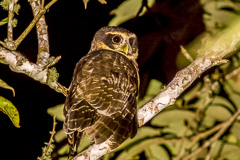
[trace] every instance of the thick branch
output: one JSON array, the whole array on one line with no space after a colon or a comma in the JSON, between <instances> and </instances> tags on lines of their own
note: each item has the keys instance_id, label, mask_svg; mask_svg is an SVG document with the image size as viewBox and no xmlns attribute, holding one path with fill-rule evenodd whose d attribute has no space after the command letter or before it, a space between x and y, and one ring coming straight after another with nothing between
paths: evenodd
<instances>
[{"instance_id":1,"label":"thick branch","mask_svg":"<svg viewBox=\"0 0 240 160\"><path fill-rule=\"evenodd\" d=\"M54 73L54 69L43 68L31 62L25 57L20 53L15 51L10 51L0 47L0 57L1 63L3 63L8 64L10 68L12 71L25 74L35 80L47 85L58 92L65 94L65 88L58 84L57 79L58 74L55 71Z\"/></svg>"}]
</instances>

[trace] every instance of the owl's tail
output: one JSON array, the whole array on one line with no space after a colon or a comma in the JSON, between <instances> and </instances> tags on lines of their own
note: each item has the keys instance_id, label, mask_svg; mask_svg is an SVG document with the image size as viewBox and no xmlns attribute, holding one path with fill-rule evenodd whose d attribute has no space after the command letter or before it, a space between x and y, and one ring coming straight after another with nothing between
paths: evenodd
<instances>
[{"instance_id":1,"label":"owl's tail","mask_svg":"<svg viewBox=\"0 0 240 160\"><path fill-rule=\"evenodd\" d=\"M68 138L69 150L68 158L71 156L75 155L75 153L77 150L79 145L82 138L82 132L76 132L78 131L74 132L70 134L68 134ZM76 151L75 149L76 146Z\"/></svg>"}]
</instances>

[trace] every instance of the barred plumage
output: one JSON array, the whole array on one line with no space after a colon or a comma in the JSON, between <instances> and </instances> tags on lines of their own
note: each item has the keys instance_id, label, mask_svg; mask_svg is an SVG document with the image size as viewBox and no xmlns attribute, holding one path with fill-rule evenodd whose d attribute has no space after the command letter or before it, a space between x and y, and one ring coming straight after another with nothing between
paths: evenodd
<instances>
[{"instance_id":1,"label":"barred plumage","mask_svg":"<svg viewBox=\"0 0 240 160\"><path fill-rule=\"evenodd\" d=\"M99 144L111 137L111 149L114 149L129 137L134 137L137 131L136 100L136 97L138 93L139 83L138 67L137 66L136 60L138 52L136 35L120 27L102 27L95 35L89 53L78 62L75 68L71 84L69 88L69 93L65 103L64 110L65 119L63 129L68 136L68 140L70 147L70 154L72 154L75 146L79 145L82 135L86 134L94 143ZM120 37L120 42L118 41Z\"/></svg>"}]
</instances>

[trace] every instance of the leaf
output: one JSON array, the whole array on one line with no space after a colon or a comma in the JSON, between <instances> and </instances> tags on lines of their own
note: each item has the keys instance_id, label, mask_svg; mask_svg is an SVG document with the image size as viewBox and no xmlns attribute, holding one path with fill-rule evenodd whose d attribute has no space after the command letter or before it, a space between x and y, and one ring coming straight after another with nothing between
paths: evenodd
<instances>
[{"instance_id":1,"label":"leaf","mask_svg":"<svg viewBox=\"0 0 240 160\"><path fill-rule=\"evenodd\" d=\"M108 3L104 0L97 0L102 4L106 4Z\"/></svg>"},{"instance_id":2,"label":"leaf","mask_svg":"<svg viewBox=\"0 0 240 160\"><path fill-rule=\"evenodd\" d=\"M206 115L206 117L205 115L201 123L201 127L204 127L204 131L206 128L210 128L214 126L216 121L213 117L209 116Z\"/></svg>"},{"instance_id":3,"label":"leaf","mask_svg":"<svg viewBox=\"0 0 240 160\"><path fill-rule=\"evenodd\" d=\"M172 141L170 140L165 144L172 156L173 155L178 155L180 150L183 148L187 148L185 147L190 143L189 139L187 139L183 138L185 139L181 139L178 141ZM196 144L195 146L197 146ZM194 147L193 149L195 149Z\"/></svg>"},{"instance_id":4,"label":"leaf","mask_svg":"<svg viewBox=\"0 0 240 160\"><path fill-rule=\"evenodd\" d=\"M90 141L88 137L85 135L82 137L81 143L80 141L80 146L78 147L78 151L77 152L79 153L85 149L86 149L86 146L87 148L90 144Z\"/></svg>"},{"instance_id":5,"label":"leaf","mask_svg":"<svg viewBox=\"0 0 240 160\"><path fill-rule=\"evenodd\" d=\"M47 108L47 113L52 116L56 115L56 119L63 122L65 118L63 114L63 110L64 104L60 104L58 105L57 105L48 109Z\"/></svg>"},{"instance_id":6,"label":"leaf","mask_svg":"<svg viewBox=\"0 0 240 160\"><path fill-rule=\"evenodd\" d=\"M212 105L208 107L206 111L206 116L208 116L212 117L218 121L221 122L228 120L232 115L229 111L230 110L228 110L222 106Z\"/></svg>"},{"instance_id":7,"label":"leaf","mask_svg":"<svg viewBox=\"0 0 240 160\"><path fill-rule=\"evenodd\" d=\"M190 136L192 135L192 131L188 128L184 122L184 120L180 120L173 123L170 123L168 126L163 129L163 133L169 134L173 134L178 137L181 137L185 135L186 136Z\"/></svg>"},{"instance_id":8,"label":"leaf","mask_svg":"<svg viewBox=\"0 0 240 160\"><path fill-rule=\"evenodd\" d=\"M0 21L0 26L1 26L7 23L8 21L8 17L3 19Z\"/></svg>"},{"instance_id":9,"label":"leaf","mask_svg":"<svg viewBox=\"0 0 240 160\"><path fill-rule=\"evenodd\" d=\"M119 155L116 159L117 160L127 160L134 159L134 157L142 152L147 148L149 147L147 146L154 145L163 144L168 143L166 142L168 141L163 138L151 138L153 139L148 139L134 145L134 146L127 150L126 149L122 152Z\"/></svg>"},{"instance_id":10,"label":"leaf","mask_svg":"<svg viewBox=\"0 0 240 160\"><path fill-rule=\"evenodd\" d=\"M224 10L220 9L225 6L231 6L230 1L210 1L212 2L208 2L206 6L205 4L204 7L205 12L209 14L208 18L209 19L205 18L205 22L206 26L210 27L214 27L218 26L219 27L223 27L231 24L228 23L233 19L239 16L239 15L232 12L231 12Z\"/></svg>"},{"instance_id":11,"label":"leaf","mask_svg":"<svg viewBox=\"0 0 240 160\"><path fill-rule=\"evenodd\" d=\"M67 138L67 135L65 133L63 129L60 130L56 133L54 137L57 143L59 143L66 138Z\"/></svg>"},{"instance_id":12,"label":"leaf","mask_svg":"<svg viewBox=\"0 0 240 160\"><path fill-rule=\"evenodd\" d=\"M235 160L239 160L240 158L240 153L239 155L240 151L240 147L239 147L235 145L229 144L225 144L223 147L220 157L221 157L221 159Z\"/></svg>"},{"instance_id":13,"label":"leaf","mask_svg":"<svg viewBox=\"0 0 240 160\"><path fill-rule=\"evenodd\" d=\"M231 127L230 131L239 141L240 139L240 122L235 122Z\"/></svg>"},{"instance_id":14,"label":"leaf","mask_svg":"<svg viewBox=\"0 0 240 160\"><path fill-rule=\"evenodd\" d=\"M213 98L207 89L206 91L202 92L199 96L199 98L196 103L189 105L189 108L197 108L201 110L203 110L212 102Z\"/></svg>"},{"instance_id":15,"label":"leaf","mask_svg":"<svg viewBox=\"0 0 240 160\"><path fill-rule=\"evenodd\" d=\"M229 102L229 100L221 96L214 96L212 103L212 105L220 106L224 106L225 107L231 111L234 112L235 110L234 106Z\"/></svg>"},{"instance_id":16,"label":"leaf","mask_svg":"<svg viewBox=\"0 0 240 160\"><path fill-rule=\"evenodd\" d=\"M237 80L231 79L230 79L225 83L224 87L225 91L230 94L230 93L235 92L240 93L240 86L238 78ZM237 78L239 77L234 77ZM239 78L240 80L240 77Z\"/></svg>"},{"instance_id":17,"label":"leaf","mask_svg":"<svg viewBox=\"0 0 240 160\"><path fill-rule=\"evenodd\" d=\"M169 125L171 123L180 122L178 121L184 120L188 120L189 122L193 122L193 120L195 117L195 113L191 111L187 110L173 109L175 110L168 110L161 112L155 117L152 119L151 124L153 125L160 126L160 127Z\"/></svg>"},{"instance_id":18,"label":"leaf","mask_svg":"<svg viewBox=\"0 0 240 160\"><path fill-rule=\"evenodd\" d=\"M10 86L5 82L1 79L0 80L0 87L7 89L12 90L13 94L13 96L15 96L15 92L14 88Z\"/></svg>"},{"instance_id":19,"label":"leaf","mask_svg":"<svg viewBox=\"0 0 240 160\"><path fill-rule=\"evenodd\" d=\"M0 111L1 111L6 114L8 115L15 127L20 128L20 124L19 126L20 120L19 113L15 106L8 100L3 97L0 96Z\"/></svg>"},{"instance_id":20,"label":"leaf","mask_svg":"<svg viewBox=\"0 0 240 160\"><path fill-rule=\"evenodd\" d=\"M162 147L158 145L153 145L149 146L149 147L145 149L145 154L147 159L150 160L168 160L170 159L168 154L166 150Z\"/></svg>"},{"instance_id":21,"label":"leaf","mask_svg":"<svg viewBox=\"0 0 240 160\"><path fill-rule=\"evenodd\" d=\"M130 139L128 139L119 146L115 151L120 151L118 150L124 149L131 144L137 143L136 142L144 139L148 137L148 138L156 136L160 136L161 134L161 129L156 129L149 127L144 126L140 128L139 128L137 133L135 137L132 139L128 138Z\"/></svg>"},{"instance_id":22,"label":"leaf","mask_svg":"<svg viewBox=\"0 0 240 160\"><path fill-rule=\"evenodd\" d=\"M135 17L136 16L138 12L141 7L142 3L142 1L138 0L129 0L122 2L117 8L110 12L110 14L114 14L116 16L109 22L109 26L117 26L122 23L125 22L130 19ZM148 6L151 7L152 7L155 2L155 0L148 0ZM146 11L146 9L144 8L140 15L143 15Z\"/></svg>"},{"instance_id":23,"label":"leaf","mask_svg":"<svg viewBox=\"0 0 240 160\"><path fill-rule=\"evenodd\" d=\"M85 10L86 8L87 10L87 5L89 1L90 0L83 0Z\"/></svg>"},{"instance_id":24,"label":"leaf","mask_svg":"<svg viewBox=\"0 0 240 160\"><path fill-rule=\"evenodd\" d=\"M90 145L90 141L86 135L84 135L82 139L78 148L78 152L77 150L78 154L80 152ZM56 142L60 143L62 141L67 138L67 135L65 134L63 129L59 130L55 135L55 138ZM61 155L68 154L69 148L67 144L63 146L58 150L58 154Z\"/></svg>"}]
</instances>

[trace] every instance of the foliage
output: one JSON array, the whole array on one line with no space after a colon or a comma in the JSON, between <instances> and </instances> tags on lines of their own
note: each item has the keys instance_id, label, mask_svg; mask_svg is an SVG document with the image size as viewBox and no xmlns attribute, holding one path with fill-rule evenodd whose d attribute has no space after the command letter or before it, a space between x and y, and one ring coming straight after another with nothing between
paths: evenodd
<instances>
[{"instance_id":1,"label":"foliage","mask_svg":"<svg viewBox=\"0 0 240 160\"><path fill-rule=\"evenodd\" d=\"M9 8L10 0L3 0L0 2L0 6L4 7L3 8L3 9L8 10ZM20 4L15 4L13 9L14 13L18 14L19 11L21 7L20 8Z\"/></svg>"},{"instance_id":2,"label":"foliage","mask_svg":"<svg viewBox=\"0 0 240 160\"><path fill-rule=\"evenodd\" d=\"M8 20L8 17L3 19L0 21L0 26L5 25L3 24L7 24Z\"/></svg>"},{"instance_id":3,"label":"foliage","mask_svg":"<svg viewBox=\"0 0 240 160\"><path fill-rule=\"evenodd\" d=\"M127 0L129 1L125 1L119 5L116 9L112 10L110 14L113 15L115 15L113 19L109 22L109 26L117 26L121 24L122 23L126 22L128 20L133 18L137 16L138 12L141 11L139 14L140 16L146 13L146 8L141 9L142 5L141 1L137 0ZM155 0L148 0L147 3L148 7L150 7L154 4Z\"/></svg>"},{"instance_id":4,"label":"foliage","mask_svg":"<svg viewBox=\"0 0 240 160\"><path fill-rule=\"evenodd\" d=\"M20 128L19 122L20 123L19 113L15 106L8 100L1 96L0 97L0 111L1 111L6 114L8 115L15 127Z\"/></svg>"},{"instance_id":5,"label":"foliage","mask_svg":"<svg viewBox=\"0 0 240 160\"><path fill-rule=\"evenodd\" d=\"M20 123L19 113L15 106L8 100L1 96L0 97L0 111L1 111L6 114L8 115L15 127L19 128L20 127L19 123ZM15 92L14 88L10 86L5 82L1 79L0 80L0 87L3 88L11 90L13 92L13 96L15 96Z\"/></svg>"}]
</instances>

